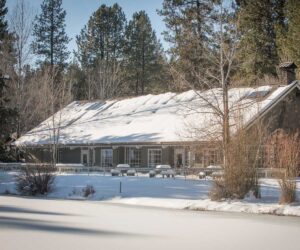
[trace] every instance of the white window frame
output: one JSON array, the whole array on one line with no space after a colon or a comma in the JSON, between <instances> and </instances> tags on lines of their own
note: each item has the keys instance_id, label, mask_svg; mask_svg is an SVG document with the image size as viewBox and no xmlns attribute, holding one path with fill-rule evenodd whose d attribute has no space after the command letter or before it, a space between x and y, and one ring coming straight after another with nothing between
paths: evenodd
<instances>
[{"instance_id":1,"label":"white window frame","mask_svg":"<svg viewBox=\"0 0 300 250\"><path fill-rule=\"evenodd\" d=\"M148 167L150 167L155 168L157 164L158 165L161 165L162 163L162 149L157 149L157 148L155 149L148 149ZM150 163L150 157L151 159L150 154L150 152L161 152L159 153L160 155L160 162L156 162Z\"/></svg>"},{"instance_id":2,"label":"white window frame","mask_svg":"<svg viewBox=\"0 0 300 250\"><path fill-rule=\"evenodd\" d=\"M101 149L100 154L101 163L101 167L107 168L109 167L113 167L113 149ZM105 151L111 151L111 166L107 165L107 164L104 160L104 159L107 155L103 152L107 152Z\"/></svg>"}]
</instances>

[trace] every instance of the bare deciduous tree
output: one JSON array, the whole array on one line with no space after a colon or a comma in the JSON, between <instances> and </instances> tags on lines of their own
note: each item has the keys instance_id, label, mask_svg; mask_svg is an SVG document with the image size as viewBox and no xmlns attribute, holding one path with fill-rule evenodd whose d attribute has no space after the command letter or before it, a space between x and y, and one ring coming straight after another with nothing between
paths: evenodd
<instances>
[{"instance_id":1,"label":"bare deciduous tree","mask_svg":"<svg viewBox=\"0 0 300 250\"><path fill-rule=\"evenodd\" d=\"M32 8L29 3L24 0L18 0L11 13L10 20L10 28L14 36L14 48L16 55L16 71L17 75L15 80L14 93L14 101L19 112L17 124L17 136L19 137L21 133L21 120L24 119L23 114L22 106L24 89L24 75L25 65L29 62L31 53L30 44L30 36L32 32L33 22L34 17L33 13Z\"/></svg>"},{"instance_id":2,"label":"bare deciduous tree","mask_svg":"<svg viewBox=\"0 0 300 250\"><path fill-rule=\"evenodd\" d=\"M112 97L117 95L120 91L120 87L122 80L122 74L120 65L117 61L112 62L108 62L104 60L100 60L96 63L95 67L86 69L87 81L86 95L88 98L88 100L98 99L102 99L104 100Z\"/></svg>"},{"instance_id":3,"label":"bare deciduous tree","mask_svg":"<svg viewBox=\"0 0 300 250\"><path fill-rule=\"evenodd\" d=\"M209 62L207 68L200 73L195 72L197 83L186 80L184 75L172 68L171 71L176 84L182 86L188 86L196 91L195 93L200 101L200 107L190 107L193 109L204 114L213 118L214 119L209 121L215 126L221 126L221 129L210 130L205 129L201 131L197 131L197 133L203 134L211 140L218 141L222 140L223 163L225 169L228 161L228 145L230 141L230 112L234 111L237 107L230 106L228 98L228 90L231 83L231 78L234 67L235 56L238 44L238 39L237 30L233 22L230 21L230 16L227 9L224 9L224 1L221 2L217 10L218 18L215 24L215 34L211 42L206 44L203 55ZM208 90L206 91L198 91L200 85L203 90Z\"/></svg>"},{"instance_id":4,"label":"bare deciduous tree","mask_svg":"<svg viewBox=\"0 0 300 250\"><path fill-rule=\"evenodd\" d=\"M49 149L51 156L51 164L55 166L57 159L57 155L61 128L66 125L62 125L63 116L67 114L62 114L62 108L72 100L71 92L68 87L70 86L62 79L59 84L56 82L57 76L59 73L59 69L51 66L45 66L44 68L31 74L26 85L23 106L25 118L24 117L26 130L30 130L39 124L44 120L44 122L39 126L27 133L33 135L38 134L43 134L49 143Z\"/></svg>"},{"instance_id":5,"label":"bare deciduous tree","mask_svg":"<svg viewBox=\"0 0 300 250\"><path fill-rule=\"evenodd\" d=\"M59 146L60 132L63 126L67 126L62 124L62 119L63 115L68 115L61 112L63 112L62 108L72 100L71 92L63 80L59 84L56 82L57 76L60 73L59 69L51 66L48 68L47 66L44 73L48 81L46 83L46 89L49 94L47 98L46 104L50 109L50 115L47 115L51 117L44 122L47 124L48 129L50 142L51 162L54 167L56 166L58 149Z\"/></svg>"},{"instance_id":6,"label":"bare deciduous tree","mask_svg":"<svg viewBox=\"0 0 300 250\"><path fill-rule=\"evenodd\" d=\"M192 83L185 79L183 74L181 74L172 69L173 79L182 86L188 86L193 89L198 100L192 104L187 104L191 111L201 114L198 120L188 125L189 132L195 140L204 141L209 144L220 150L223 158L222 165L224 169L223 181L215 183L219 193L212 199L227 198L243 198L252 189L258 197L258 186L256 170L258 163L258 158L263 142L263 133L262 126L253 127L251 134L243 128L242 114L247 107L254 105L257 100L238 101L242 97L242 93L234 92L233 97L229 97L229 91L234 85L232 78L233 74L237 67L235 64L237 50L239 42L237 28L230 12L230 9L224 7L226 1L220 1L220 5L216 8L217 20L214 25L215 29L215 33L210 42L205 45L203 54L208 62L206 68L199 73L195 72L197 83ZM256 137L256 141L252 140Z\"/></svg>"}]
</instances>

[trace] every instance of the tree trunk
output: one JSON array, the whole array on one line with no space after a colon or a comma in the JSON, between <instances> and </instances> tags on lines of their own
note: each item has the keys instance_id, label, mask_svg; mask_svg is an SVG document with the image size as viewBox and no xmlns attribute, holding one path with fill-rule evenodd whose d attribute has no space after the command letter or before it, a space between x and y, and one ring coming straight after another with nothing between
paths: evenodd
<instances>
[{"instance_id":1,"label":"tree trunk","mask_svg":"<svg viewBox=\"0 0 300 250\"><path fill-rule=\"evenodd\" d=\"M145 42L143 37L142 55L142 75L141 79L142 95L144 94L144 83L145 75L144 77L145 73Z\"/></svg>"},{"instance_id":2,"label":"tree trunk","mask_svg":"<svg viewBox=\"0 0 300 250\"><path fill-rule=\"evenodd\" d=\"M136 96L138 96L138 91L139 93L138 89L139 85L139 74L137 71L136 76L136 88L135 93L136 91Z\"/></svg>"},{"instance_id":3,"label":"tree trunk","mask_svg":"<svg viewBox=\"0 0 300 250\"><path fill-rule=\"evenodd\" d=\"M52 1L51 8L52 6L51 13L51 27L50 44L50 63L53 68L54 62L54 54L53 56L54 52L54 5L53 0Z\"/></svg>"},{"instance_id":4,"label":"tree trunk","mask_svg":"<svg viewBox=\"0 0 300 250\"><path fill-rule=\"evenodd\" d=\"M224 156L223 161L224 167L225 169L228 165L228 150L230 138L229 122L229 118L228 99L228 90L227 83L224 83L223 88L223 106L224 110L223 125L223 158Z\"/></svg>"}]
</instances>

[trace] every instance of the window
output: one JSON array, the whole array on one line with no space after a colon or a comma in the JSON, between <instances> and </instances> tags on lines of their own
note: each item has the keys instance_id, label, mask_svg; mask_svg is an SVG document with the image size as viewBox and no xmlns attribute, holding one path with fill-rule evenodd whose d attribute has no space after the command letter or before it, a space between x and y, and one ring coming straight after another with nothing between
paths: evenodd
<instances>
[{"instance_id":1,"label":"window","mask_svg":"<svg viewBox=\"0 0 300 250\"><path fill-rule=\"evenodd\" d=\"M101 167L112 167L113 165L113 150L111 149L101 149Z\"/></svg>"},{"instance_id":2,"label":"window","mask_svg":"<svg viewBox=\"0 0 300 250\"><path fill-rule=\"evenodd\" d=\"M162 163L162 150L160 149L149 149L148 152L148 166L151 167L156 167L154 166L158 165Z\"/></svg>"},{"instance_id":3,"label":"window","mask_svg":"<svg viewBox=\"0 0 300 250\"><path fill-rule=\"evenodd\" d=\"M270 92L270 90L265 90L261 91L254 91L250 93L247 97L249 99L253 99L262 98L269 94Z\"/></svg>"},{"instance_id":4,"label":"window","mask_svg":"<svg viewBox=\"0 0 300 250\"><path fill-rule=\"evenodd\" d=\"M199 163L203 164L203 158L204 160L203 151L199 151L195 153L195 163Z\"/></svg>"},{"instance_id":5,"label":"window","mask_svg":"<svg viewBox=\"0 0 300 250\"><path fill-rule=\"evenodd\" d=\"M204 166L206 167L210 165L215 165L220 163L220 159L219 155L218 150L212 149L207 149L209 150L204 150Z\"/></svg>"},{"instance_id":6,"label":"window","mask_svg":"<svg viewBox=\"0 0 300 250\"><path fill-rule=\"evenodd\" d=\"M82 164L87 166L89 163L89 150L87 149L81 149L81 162Z\"/></svg>"},{"instance_id":7,"label":"window","mask_svg":"<svg viewBox=\"0 0 300 250\"><path fill-rule=\"evenodd\" d=\"M214 149L203 149L205 150L200 150L195 153L195 162L196 164L200 164L202 167L206 167L210 165L216 165L221 163L221 160L220 153L218 150Z\"/></svg>"},{"instance_id":8,"label":"window","mask_svg":"<svg viewBox=\"0 0 300 250\"><path fill-rule=\"evenodd\" d=\"M130 165L130 167L140 167L141 165L141 150L136 148L126 148L126 163Z\"/></svg>"},{"instance_id":9,"label":"window","mask_svg":"<svg viewBox=\"0 0 300 250\"><path fill-rule=\"evenodd\" d=\"M97 110L98 109L106 103L95 103L91 105L85 110Z\"/></svg>"},{"instance_id":10,"label":"window","mask_svg":"<svg viewBox=\"0 0 300 250\"><path fill-rule=\"evenodd\" d=\"M81 157L83 157L82 161L84 162L81 162L85 165L87 165L88 161L88 157L87 154L83 154L83 156Z\"/></svg>"}]
</instances>

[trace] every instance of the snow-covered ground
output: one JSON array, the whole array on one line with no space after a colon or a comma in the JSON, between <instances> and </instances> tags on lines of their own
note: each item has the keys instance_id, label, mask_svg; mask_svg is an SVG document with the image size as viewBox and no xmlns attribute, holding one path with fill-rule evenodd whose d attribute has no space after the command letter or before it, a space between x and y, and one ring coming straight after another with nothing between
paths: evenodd
<instances>
[{"instance_id":1,"label":"snow-covered ground","mask_svg":"<svg viewBox=\"0 0 300 250\"><path fill-rule=\"evenodd\" d=\"M274 179L260 179L262 199L256 199L252 197L248 197L241 201L233 200L229 200L221 202L213 202L208 197L209 192L212 182L211 180L185 179L179 176L174 179L162 178L150 178L146 176L130 177L118 177L104 176L101 174L58 174L55 180L55 187L53 191L47 195L48 198L71 199L80 199L99 200L106 203L122 204L146 206L176 209L206 210L211 211L223 211L257 213L300 216L300 203L296 203L291 205L279 205L278 202L280 191L277 181ZM0 175L0 193L4 194L6 193L13 194L17 193L15 187L14 177L17 173L9 172L2 172ZM88 185L92 185L96 191L95 194L87 198L83 197L82 189ZM297 196L300 200L300 180L298 180ZM121 194L120 191L120 182L121 184Z\"/></svg>"},{"instance_id":2,"label":"snow-covered ground","mask_svg":"<svg viewBox=\"0 0 300 250\"><path fill-rule=\"evenodd\" d=\"M295 250L299 248L300 217L294 217L245 214L204 212L198 213L191 211L158 209L110 204L94 201L83 201L43 199L4 196L0 196L0 234L1 250L97 250L101 249L108 250L165 250L169 249L176 250L197 250L201 249L210 250L270 250Z\"/></svg>"}]
</instances>

